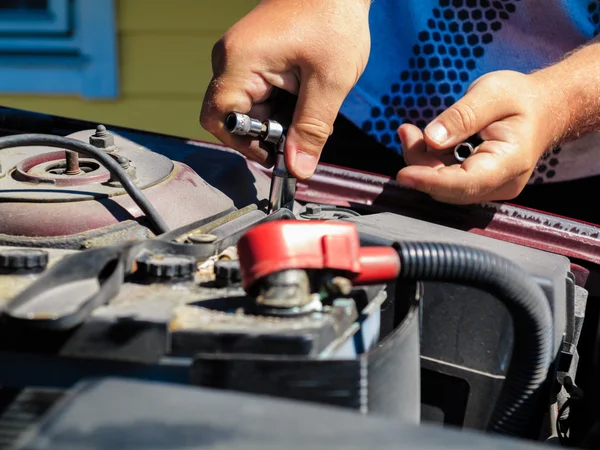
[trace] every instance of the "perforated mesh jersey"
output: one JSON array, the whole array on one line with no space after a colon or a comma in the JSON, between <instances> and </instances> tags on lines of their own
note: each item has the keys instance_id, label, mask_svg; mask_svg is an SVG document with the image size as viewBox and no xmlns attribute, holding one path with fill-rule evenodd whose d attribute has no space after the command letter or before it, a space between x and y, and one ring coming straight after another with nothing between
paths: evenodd
<instances>
[{"instance_id":1,"label":"perforated mesh jersey","mask_svg":"<svg viewBox=\"0 0 600 450\"><path fill-rule=\"evenodd\" d=\"M431 0L379 0L371 4L371 27L373 51L365 73L343 106L342 113L383 145L398 152L402 151L397 129L402 123L411 123L422 129L433 119L463 96L472 82L483 74L498 70L513 70L526 73L557 61L567 52L585 43L600 31L600 0L586 1L564 0ZM545 154L532 177L532 182L541 183L555 177L560 167L560 148Z\"/></svg>"},{"instance_id":2,"label":"perforated mesh jersey","mask_svg":"<svg viewBox=\"0 0 600 450\"><path fill-rule=\"evenodd\" d=\"M400 141L396 131L401 123L411 123L422 129L436 116L440 114L462 96L473 79L472 73L476 68L478 59L484 56L486 46L493 42L495 33L501 30L504 22L516 12L518 0L501 1L479 0L439 0L439 7L432 9L432 16L427 22L427 29L418 32L418 42L412 46L413 57L408 61L409 69L402 71L399 79L381 99L382 107L375 106L371 111L371 118L363 122L362 129L375 136L385 145L394 143L399 147Z\"/></svg>"}]
</instances>

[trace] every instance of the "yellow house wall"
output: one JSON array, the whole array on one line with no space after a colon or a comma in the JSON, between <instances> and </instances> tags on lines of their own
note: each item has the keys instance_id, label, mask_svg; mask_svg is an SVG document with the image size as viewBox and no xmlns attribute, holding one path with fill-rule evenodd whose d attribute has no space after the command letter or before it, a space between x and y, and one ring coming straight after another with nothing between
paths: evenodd
<instances>
[{"instance_id":1,"label":"yellow house wall","mask_svg":"<svg viewBox=\"0 0 600 450\"><path fill-rule=\"evenodd\" d=\"M116 18L118 27L120 94L118 99L109 101L89 101L76 97L32 96L0 94L0 105L64 116L207 140L215 140L199 126L198 119L204 93L212 75L210 57L213 44L228 28L257 4L259 0L116 0Z\"/></svg>"}]
</instances>

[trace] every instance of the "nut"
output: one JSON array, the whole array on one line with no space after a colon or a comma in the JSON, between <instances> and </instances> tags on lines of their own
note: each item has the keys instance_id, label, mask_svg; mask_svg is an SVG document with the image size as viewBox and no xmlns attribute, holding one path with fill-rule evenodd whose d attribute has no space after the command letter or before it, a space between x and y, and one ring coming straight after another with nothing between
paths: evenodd
<instances>
[{"instance_id":1,"label":"nut","mask_svg":"<svg viewBox=\"0 0 600 450\"><path fill-rule=\"evenodd\" d=\"M104 125L98 125L95 132L89 139L89 143L94 146L109 152L115 151L116 149L114 141L114 136L110 133L109 133Z\"/></svg>"}]
</instances>

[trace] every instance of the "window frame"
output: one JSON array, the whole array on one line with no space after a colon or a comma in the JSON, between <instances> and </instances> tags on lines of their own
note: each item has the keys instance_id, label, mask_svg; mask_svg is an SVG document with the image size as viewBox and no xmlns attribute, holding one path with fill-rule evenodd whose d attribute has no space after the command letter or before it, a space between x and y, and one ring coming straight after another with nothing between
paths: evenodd
<instances>
[{"instance_id":1,"label":"window frame","mask_svg":"<svg viewBox=\"0 0 600 450\"><path fill-rule=\"evenodd\" d=\"M12 13L0 14L0 93L9 94L44 95L78 95L88 99L115 99L119 92L117 42L114 0L48 0L48 10L41 14L37 11L19 13L21 19L17 21ZM11 30L4 29L4 21L9 15L13 16Z\"/></svg>"}]
</instances>

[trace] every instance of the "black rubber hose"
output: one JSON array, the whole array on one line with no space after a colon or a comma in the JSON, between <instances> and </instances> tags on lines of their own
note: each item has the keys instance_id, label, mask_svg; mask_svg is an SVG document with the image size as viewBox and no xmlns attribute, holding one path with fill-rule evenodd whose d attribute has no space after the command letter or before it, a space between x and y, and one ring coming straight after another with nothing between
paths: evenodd
<instances>
[{"instance_id":1,"label":"black rubber hose","mask_svg":"<svg viewBox=\"0 0 600 450\"><path fill-rule=\"evenodd\" d=\"M540 389L546 379L552 359L553 333L552 315L546 296L539 285L517 265L506 259L490 252L455 244L417 243L403 242L395 245L401 260L400 278L413 280L447 282L464 284L485 290L504 303L512 317L514 329L514 341L512 354L503 387L488 425L488 431L502 434L525 437Z\"/></svg>"},{"instance_id":2,"label":"black rubber hose","mask_svg":"<svg viewBox=\"0 0 600 450\"><path fill-rule=\"evenodd\" d=\"M135 184L120 165L115 160L100 149L84 142L69 138L59 136L40 134L23 134L11 136L0 137L0 150L8 148L31 146L44 146L57 148L67 150L75 151L97 160L120 182L127 193L128 193L145 215L148 220L152 225L156 234L162 234L168 232L169 228L162 218L143 193Z\"/></svg>"}]
</instances>

